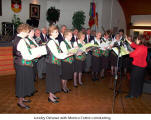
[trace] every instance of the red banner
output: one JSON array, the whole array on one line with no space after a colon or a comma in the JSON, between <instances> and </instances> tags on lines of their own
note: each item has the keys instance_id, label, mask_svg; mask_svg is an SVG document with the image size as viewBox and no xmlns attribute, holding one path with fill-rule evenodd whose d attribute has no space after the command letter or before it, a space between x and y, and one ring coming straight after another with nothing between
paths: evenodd
<instances>
[{"instance_id":1,"label":"red banner","mask_svg":"<svg viewBox=\"0 0 151 120\"><path fill-rule=\"evenodd\" d=\"M20 12L22 7L21 0L11 0L11 6L12 10L16 13Z\"/></svg>"},{"instance_id":2,"label":"red banner","mask_svg":"<svg viewBox=\"0 0 151 120\"><path fill-rule=\"evenodd\" d=\"M145 39L145 40L149 40L151 36L151 31L144 31L143 35Z\"/></svg>"}]
</instances>

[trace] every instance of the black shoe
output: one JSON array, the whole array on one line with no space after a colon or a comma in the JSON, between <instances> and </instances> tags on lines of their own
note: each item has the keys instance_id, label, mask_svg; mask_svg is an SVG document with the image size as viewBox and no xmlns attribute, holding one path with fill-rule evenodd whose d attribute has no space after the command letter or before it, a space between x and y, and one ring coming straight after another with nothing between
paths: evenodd
<instances>
[{"instance_id":1,"label":"black shoe","mask_svg":"<svg viewBox=\"0 0 151 120\"><path fill-rule=\"evenodd\" d=\"M84 83L79 83L80 86L84 85L82 84Z\"/></svg>"},{"instance_id":2,"label":"black shoe","mask_svg":"<svg viewBox=\"0 0 151 120\"><path fill-rule=\"evenodd\" d=\"M126 95L125 98L134 98L134 96Z\"/></svg>"},{"instance_id":3,"label":"black shoe","mask_svg":"<svg viewBox=\"0 0 151 120\"><path fill-rule=\"evenodd\" d=\"M96 78L92 78L92 81L96 81Z\"/></svg>"},{"instance_id":4,"label":"black shoe","mask_svg":"<svg viewBox=\"0 0 151 120\"><path fill-rule=\"evenodd\" d=\"M57 103L59 103L59 101L55 100L56 101L52 101L48 96L48 102Z\"/></svg>"},{"instance_id":5,"label":"black shoe","mask_svg":"<svg viewBox=\"0 0 151 120\"><path fill-rule=\"evenodd\" d=\"M76 85L73 86L76 88L78 88L78 86Z\"/></svg>"},{"instance_id":6,"label":"black shoe","mask_svg":"<svg viewBox=\"0 0 151 120\"><path fill-rule=\"evenodd\" d=\"M62 90L64 93L68 93L68 90L66 90L62 89Z\"/></svg>"},{"instance_id":7,"label":"black shoe","mask_svg":"<svg viewBox=\"0 0 151 120\"><path fill-rule=\"evenodd\" d=\"M104 79L104 76L101 76L101 79Z\"/></svg>"},{"instance_id":8,"label":"black shoe","mask_svg":"<svg viewBox=\"0 0 151 120\"><path fill-rule=\"evenodd\" d=\"M57 98L53 98L56 99L61 99L59 97L55 97Z\"/></svg>"},{"instance_id":9,"label":"black shoe","mask_svg":"<svg viewBox=\"0 0 151 120\"><path fill-rule=\"evenodd\" d=\"M72 91L70 90L72 89L67 89L68 92Z\"/></svg>"},{"instance_id":10,"label":"black shoe","mask_svg":"<svg viewBox=\"0 0 151 120\"><path fill-rule=\"evenodd\" d=\"M38 91L39 90L34 90L34 93L37 93Z\"/></svg>"},{"instance_id":11,"label":"black shoe","mask_svg":"<svg viewBox=\"0 0 151 120\"><path fill-rule=\"evenodd\" d=\"M31 103L31 100L23 100L23 102L27 103Z\"/></svg>"},{"instance_id":12,"label":"black shoe","mask_svg":"<svg viewBox=\"0 0 151 120\"><path fill-rule=\"evenodd\" d=\"M17 103L17 104L20 108L29 109L30 107L26 105L24 106L20 105L22 104Z\"/></svg>"}]
</instances>

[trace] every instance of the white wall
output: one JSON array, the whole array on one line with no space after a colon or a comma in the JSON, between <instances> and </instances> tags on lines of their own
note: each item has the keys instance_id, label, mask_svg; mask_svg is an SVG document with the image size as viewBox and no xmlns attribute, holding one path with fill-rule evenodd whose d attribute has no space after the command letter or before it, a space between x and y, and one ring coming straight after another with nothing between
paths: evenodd
<instances>
[{"instance_id":1,"label":"white wall","mask_svg":"<svg viewBox=\"0 0 151 120\"><path fill-rule=\"evenodd\" d=\"M102 17L101 15L102 19L102 24L105 30L109 29L113 29L113 27L118 27L118 29L122 29L121 28L125 30L126 30L126 23L124 14L122 9L118 1L116 0L103 0L103 4Z\"/></svg>"},{"instance_id":2,"label":"white wall","mask_svg":"<svg viewBox=\"0 0 151 120\"><path fill-rule=\"evenodd\" d=\"M88 26L89 17L90 3L93 0L38 0L41 8L40 11L40 20L39 27L49 26L49 24L46 19L46 12L49 7L54 6L57 8L61 10L60 18L59 22L56 24L60 25L64 24L67 25L68 28L72 28L72 17L74 12L79 10L83 10L85 12L86 18L85 24L84 27L87 28ZM113 0L113 2L112 4L112 0L95 0L96 4L96 8L98 13L99 23L98 31L102 31L102 24L105 29L105 30L110 29L111 29L114 27L123 28L125 29L126 28L126 24L123 12L117 0ZM2 16L0 16L0 22L11 22L14 13L11 9L11 1L9 0L2 0ZM22 10L21 12L17 14L21 19L24 23L29 17L29 5L31 1L32 0L22 0Z\"/></svg>"},{"instance_id":3,"label":"white wall","mask_svg":"<svg viewBox=\"0 0 151 120\"><path fill-rule=\"evenodd\" d=\"M132 15L131 18L131 22L133 25L134 26L151 26L151 15ZM144 31L151 31L151 30L139 29L131 29L130 32L131 35L134 35L134 31L138 31L140 33L138 34L143 34Z\"/></svg>"},{"instance_id":4,"label":"white wall","mask_svg":"<svg viewBox=\"0 0 151 120\"><path fill-rule=\"evenodd\" d=\"M117 0L95 0L96 4L96 9L98 13L99 18L99 24L98 31L102 31L102 24L105 30L109 29L113 29L113 27L118 27L119 29L121 28L126 29L126 23L123 11L120 5ZM90 1L93 1L91 0L49 0L47 3L47 10L50 6L54 6L62 11L61 12L61 13L59 22L56 24L60 25L64 24L67 25L68 28L72 28L72 17L74 12L79 10L83 10L85 12L86 18L85 25L84 27L88 28L89 15L90 5ZM47 26L49 25L47 21Z\"/></svg>"},{"instance_id":5,"label":"white wall","mask_svg":"<svg viewBox=\"0 0 151 120\"><path fill-rule=\"evenodd\" d=\"M132 15L131 18L131 24L132 22L134 26L151 26L151 15Z\"/></svg>"},{"instance_id":6,"label":"white wall","mask_svg":"<svg viewBox=\"0 0 151 120\"><path fill-rule=\"evenodd\" d=\"M124 29L126 34L126 22L124 13L118 1L117 0L113 0L112 16L111 22L112 20L111 24L111 28L116 27L118 27L120 29Z\"/></svg>"},{"instance_id":7,"label":"white wall","mask_svg":"<svg viewBox=\"0 0 151 120\"><path fill-rule=\"evenodd\" d=\"M21 12L17 13L14 13L11 9L11 0L2 0L2 16L0 16L0 25L1 27L1 22L11 22L14 14L18 15L20 17L21 21L25 23L28 18L29 20L29 5L31 1L32 0L22 0L22 8ZM40 18L39 27L44 27L46 24L46 15L45 15L47 8L46 9L47 4L46 0L39 0L40 8Z\"/></svg>"},{"instance_id":8,"label":"white wall","mask_svg":"<svg viewBox=\"0 0 151 120\"><path fill-rule=\"evenodd\" d=\"M77 11L81 10L85 12L86 17L85 26L83 27L87 27L88 25L89 16L90 2L92 0L51 0L47 2L47 9L48 9L53 6L55 6L55 8L60 9L60 19L58 23L56 24L60 25L64 25L63 24L67 25L68 28L73 28L72 23L72 17L75 11ZM47 21L47 26L49 25Z\"/></svg>"}]
</instances>

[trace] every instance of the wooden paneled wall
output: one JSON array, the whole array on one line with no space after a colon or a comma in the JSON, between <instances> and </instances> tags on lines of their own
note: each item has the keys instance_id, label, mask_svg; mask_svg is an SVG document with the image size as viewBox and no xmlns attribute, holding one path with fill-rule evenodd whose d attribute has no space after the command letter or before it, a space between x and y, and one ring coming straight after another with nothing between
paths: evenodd
<instances>
[{"instance_id":1,"label":"wooden paneled wall","mask_svg":"<svg viewBox=\"0 0 151 120\"><path fill-rule=\"evenodd\" d=\"M135 30L136 28L130 25L131 21L131 16L134 15L151 15L151 0L118 0L122 8L125 15L126 22L127 26L127 32L129 35L130 29L134 28ZM146 27L151 27L149 26L143 26Z\"/></svg>"},{"instance_id":2,"label":"wooden paneled wall","mask_svg":"<svg viewBox=\"0 0 151 120\"><path fill-rule=\"evenodd\" d=\"M14 66L13 63L12 48L13 47L0 47L0 76L4 75L8 75L15 74Z\"/></svg>"}]
</instances>

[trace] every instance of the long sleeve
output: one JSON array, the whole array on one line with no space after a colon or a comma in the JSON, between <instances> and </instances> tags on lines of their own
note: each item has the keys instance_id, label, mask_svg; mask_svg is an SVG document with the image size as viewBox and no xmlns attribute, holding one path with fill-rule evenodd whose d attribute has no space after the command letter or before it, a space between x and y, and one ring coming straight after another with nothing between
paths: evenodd
<instances>
[{"instance_id":1,"label":"long sleeve","mask_svg":"<svg viewBox=\"0 0 151 120\"><path fill-rule=\"evenodd\" d=\"M94 44L94 40L93 39L90 43Z\"/></svg>"},{"instance_id":2,"label":"long sleeve","mask_svg":"<svg viewBox=\"0 0 151 120\"><path fill-rule=\"evenodd\" d=\"M79 47L78 46L77 42L74 42L73 46L75 47Z\"/></svg>"},{"instance_id":3,"label":"long sleeve","mask_svg":"<svg viewBox=\"0 0 151 120\"><path fill-rule=\"evenodd\" d=\"M133 42L132 42L130 46L134 48L136 48L140 46L138 45Z\"/></svg>"},{"instance_id":4,"label":"long sleeve","mask_svg":"<svg viewBox=\"0 0 151 120\"><path fill-rule=\"evenodd\" d=\"M66 59L64 58L68 57L67 53L59 53L57 49L57 47L54 41L52 40L50 40L47 45L48 45L49 48L52 53L56 58L61 59Z\"/></svg>"},{"instance_id":5,"label":"long sleeve","mask_svg":"<svg viewBox=\"0 0 151 120\"><path fill-rule=\"evenodd\" d=\"M63 40L60 44L60 46L61 50L65 53L68 53L68 51L65 43L64 42Z\"/></svg>"},{"instance_id":6,"label":"long sleeve","mask_svg":"<svg viewBox=\"0 0 151 120\"><path fill-rule=\"evenodd\" d=\"M134 58L133 59L133 60L132 64L136 66L142 67L146 67L147 65L146 59L147 57L147 47L143 45L138 45L136 49L132 52L130 53L130 57Z\"/></svg>"},{"instance_id":7,"label":"long sleeve","mask_svg":"<svg viewBox=\"0 0 151 120\"><path fill-rule=\"evenodd\" d=\"M130 57L134 57L139 55L141 51L141 49L138 49L134 50L134 51L130 53Z\"/></svg>"},{"instance_id":8,"label":"long sleeve","mask_svg":"<svg viewBox=\"0 0 151 120\"><path fill-rule=\"evenodd\" d=\"M20 51L23 58L23 59L27 60L31 60L37 57L38 56L34 56L31 54L30 53L24 40L25 39L21 39L19 43L18 42L17 50Z\"/></svg>"}]
</instances>

